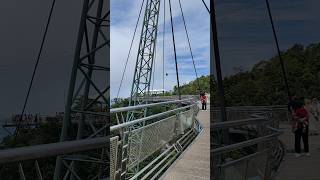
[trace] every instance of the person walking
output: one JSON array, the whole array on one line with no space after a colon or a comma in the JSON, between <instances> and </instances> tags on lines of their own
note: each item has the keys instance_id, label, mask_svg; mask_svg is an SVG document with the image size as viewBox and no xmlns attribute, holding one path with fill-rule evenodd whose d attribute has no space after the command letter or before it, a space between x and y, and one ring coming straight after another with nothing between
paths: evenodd
<instances>
[{"instance_id":1,"label":"person walking","mask_svg":"<svg viewBox=\"0 0 320 180\"><path fill-rule=\"evenodd\" d=\"M302 102L298 102L296 107L293 112L293 116L294 122L293 120L293 125L292 129L295 135L295 155L296 157L300 157L301 155L301 138L302 138L304 146L304 151L307 156L310 156L309 149L308 135L309 127L309 118L307 110L305 109L303 105L304 103Z\"/></svg>"},{"instance_id":2,"label":"person walking","mask_svg":"<svg viewBox=\"0 0 320 180\"><path fill-rule=\"evenodd\" d=\"M202 104L202 110L206 110L207 108L206 109L206 104L207 98L204 92L202 94L201 92L200 99L200 100Z\"/></svg>"}]
</instances>

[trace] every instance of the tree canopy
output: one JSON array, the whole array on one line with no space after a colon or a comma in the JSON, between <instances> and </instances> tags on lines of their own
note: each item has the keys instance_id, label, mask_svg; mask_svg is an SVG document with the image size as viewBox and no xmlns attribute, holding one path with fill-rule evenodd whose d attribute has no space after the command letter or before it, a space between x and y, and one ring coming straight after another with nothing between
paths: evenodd
<instances>
[{"instance_id":1,"label":"tree canopy","mask_svg":"<svg viewBox=\"0 0 320 180\"><path fill-rule=\"evenodd\" d=\"M232 75L223 78L223 84L225 91L226 106L257 105L280 105L287 104L288 98L278 55L266 60L263 60L256 64L249 70L245 71L242 68ZM305 46L296 44L281 54L284 63L289 87L292 95L309 98L314 97L320 97L320 43ZM181 86L181 94L197 94L197 81L195 80L187 84ZM208 92L210 88L209 85L210 80L209 76L203 76L198 79L200 83L201 90ZM215 100L217 100L217 92L215 83L211 83L211 93ZM175 85L174 90L174 94L177 94L177 88ZM218 105L218 101L214 101L216 106Z\"/></svg>"}]
</instances>

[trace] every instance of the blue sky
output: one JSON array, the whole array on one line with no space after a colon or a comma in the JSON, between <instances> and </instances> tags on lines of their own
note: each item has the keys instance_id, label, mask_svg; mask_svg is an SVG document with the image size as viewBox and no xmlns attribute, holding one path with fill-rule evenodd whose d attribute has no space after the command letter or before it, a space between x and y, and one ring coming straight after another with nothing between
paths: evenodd
<instances>
[{"instance_id":1,"label":"blue sky","mask_svg":"<svg viewBox=\"0 0 320 180\"><path fill-rule=\"evenodd\" d=\"M129 49L129 47L134 30L142 0L131 1L125 0L111 0L111 97L115 97L121 80L121 76ZM201 1L181 0L193 52L195 59L196 68L198 72L199 76L209 74L210 44L209 40L210 36L210 17L207 11ZM166 28L163 32L164 21L164 14L163 9L165 1L161 1L158 36L155 64L155 77L153 89L162 89L162 69L164 64L165 72L169 74L165 78L165 82L164 89L171 90L176 83L174 59L170 22L169 5L166 0L166 18L165 22ZM175 33L177 53L177 57L179 66L179 74L181 84L188 82L195 79L195 75L190 54L188 47L187 40L179 7L178 0L172 0L172 9ZM141 27L141 20L140 22L125 76L123 84L120 93L120 97L129 97L130 91L138 47L138 41L140 37ZM165 50L164 63L162 54L163 33L165 34ZM209 6L209 0L206 1Z\"/></svg>"}]
</instances>

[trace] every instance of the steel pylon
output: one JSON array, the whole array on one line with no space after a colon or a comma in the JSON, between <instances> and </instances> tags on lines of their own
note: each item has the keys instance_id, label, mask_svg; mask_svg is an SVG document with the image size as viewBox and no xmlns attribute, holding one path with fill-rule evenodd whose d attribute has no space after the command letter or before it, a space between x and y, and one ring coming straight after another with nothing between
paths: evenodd
<instances>
[{"instance_id":1,"label":"steel pylon","mask_svg":"<svg viewBox=\"0 0 320 180\"><path fill-rule=\"evenodd\" d=\"M141 33L134 74L133 79L129 104L131 106L135 106L149 103L145 100L148 99L151 81L151 77L153 69L157 36L159 14L160 8L160 0L147 0L146 2L144 16L143 20ZM127 159L129 159L132 167L128 169L127 173L132 172L130 173L134 174L139 171L140 155L141 151L142 131L137 131L129 137L125 137L126 143L130 144L127 155L128 155ZM127 113L126 121L132 121L136 119L141 118L146 116L147 110L143 109L138 111L131 111ZM143 123L136 125L129 130L131 131L140 127L144 125Z\"/></svg>"},{"instance_id":2,"label":"steel pylon","mask_svg":"<svg viewBox=\"0 0 320 180\"><path fill-rule=\"evenodd\" d=\"M101 179L107 178L109 174L108 161L107 155L108 151L108 138L110 122L109 117L109 89L110 61L109 57L110 51L110 39L109 35L110 27L110 17L109 0L83 0L83 4L80 22L72 67L71 76L69 84L68 95L66 103L60 141L64 141L100 137L106 137L106 143L105 147L89 152L65 155L57 157L54 175L54 180L69 179L86 179L90 178Z\"/></svg>"}]
</instances>

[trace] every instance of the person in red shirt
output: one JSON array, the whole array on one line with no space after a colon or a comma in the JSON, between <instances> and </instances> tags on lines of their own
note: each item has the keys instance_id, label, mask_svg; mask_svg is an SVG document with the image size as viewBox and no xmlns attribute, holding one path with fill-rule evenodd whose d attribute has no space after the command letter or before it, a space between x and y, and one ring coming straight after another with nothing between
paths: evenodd
<instances>
[{"instance_id":1,"label":"person in red shirt","mask_svg":"<svg viewBox=\"0 0 320 180\"><path fill-rule=\"evenodd\" d=\"M304 151L308 156L310 155L309 150L308 134L309 126L309 119L307 110L304 107L302 102L299 102L293 112L293 122L292 129L295 135L295 147L296 157L300 157L301 155L301 138L302 138L304 146Z\"/></svg>"},{"instance_id":2,"label":"person in red shirt","mask_svg":"<svg viewBox=\"0 0 320 180\"><path fill-rule=\"evenodd\" d=\"M206 110L207 108L206 107L206 103L207 99L205 94L203 91L200 96L200 100L202 104L202 110Z\"/></svg>"}]
</instances>

